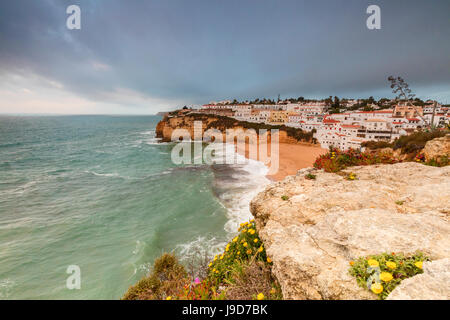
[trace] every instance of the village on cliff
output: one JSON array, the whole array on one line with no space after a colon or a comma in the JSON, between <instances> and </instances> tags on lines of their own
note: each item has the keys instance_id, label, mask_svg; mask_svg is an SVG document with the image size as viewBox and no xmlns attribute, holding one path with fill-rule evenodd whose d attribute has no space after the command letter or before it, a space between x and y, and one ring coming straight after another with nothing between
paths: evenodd
<instances>
[{"instance_id":1,"label":"village on cliff","mask_svg":"<svg viewBox=\"0 0 450 320\"><path fill-rule=\"evenodd\" d=\"M414 100L412 104L394 99L381 99L377 102L371 97L367 99L348 99L330 98L322 100L306 100L301 97L297 99L280 100L276 102L272 100L259 100L242 102L227 100L216 102L211 102L195 109L189 108L180 111L186 113L198 113L229 117L242 121L275 125L282 125L301 129L307 132L313 131L314 137L323 148L334 147L342 150L353 149L360 149L363 142L370 141L380 141L391 142L399 137L430 126L437 128L449 125L450 121L450 109L448 105L442 105L436 101L429 100L425 101L418 99Z\"/></svg>"}]
</instances>

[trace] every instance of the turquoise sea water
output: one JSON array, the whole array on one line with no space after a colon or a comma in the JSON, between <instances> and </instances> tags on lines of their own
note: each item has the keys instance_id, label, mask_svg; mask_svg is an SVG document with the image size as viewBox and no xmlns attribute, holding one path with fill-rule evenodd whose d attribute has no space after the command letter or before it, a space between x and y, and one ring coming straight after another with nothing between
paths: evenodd
<instances>
[{"instance_id":1,"label":"turquoise sea water","mask_svg":"<svg viewBox=\"0 0 450 320\"><path fill-rule=\"evenodd\" d=\"M182 259L199 248L212 252L219 250L230 237L237 224L249 218L248 202L266 183L264 167L258 163L235 166L173 165L170 154L174 144L158 143L154 130L160 116L0 116L0 299L119 299L129 286L146 274L154 259L163 252L175 251ZM67 270L68 265L78 265L81 270L81 290L66 289Z\"/></svg>"}]
</instances>

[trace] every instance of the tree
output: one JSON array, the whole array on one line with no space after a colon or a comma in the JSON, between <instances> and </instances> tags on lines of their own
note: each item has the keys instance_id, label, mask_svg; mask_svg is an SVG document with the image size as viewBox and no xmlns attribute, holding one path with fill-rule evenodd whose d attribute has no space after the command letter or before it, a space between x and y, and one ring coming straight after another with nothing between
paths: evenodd
<instances>
[{"instance_id":1,"label":"tree","mask_svg":"<svg viewBox=\"0 0 450 320\"><path fill-rule=\"evenodd\" d=\"M394 94L397 94L396 99L399 100L405 100L407 104L408 106L408 104L413 107L416 112L425 124L427 124L427 122L424 117L420 114L417 108L411 101L412 100L413 100L415 96L412 92L408 85L404 80L403 78L399 77L388 76L388 80L391 84L391 88ZM431 129L431 125L427 125L430 127Z\"/></svg>"}]
</instances>

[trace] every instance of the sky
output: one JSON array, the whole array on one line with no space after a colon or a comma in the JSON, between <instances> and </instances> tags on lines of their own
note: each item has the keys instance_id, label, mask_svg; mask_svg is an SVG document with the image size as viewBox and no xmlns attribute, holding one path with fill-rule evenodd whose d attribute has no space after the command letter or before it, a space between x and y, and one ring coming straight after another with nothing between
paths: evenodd
<instances>
[{"instance_id":1,"label":"sky","mask_svg":"<svg viewBox=\"0 0 450 320\"><path fill-rule=\"evenodd\" d=\"M15 0L0 2L0 113L113 114L147 114L227 99L277 98L278 94L283 97L325 98L331 96L354 98L375 97L393 97L387 78L391 75L403 77L417 96L423 99L436 99L443 103L450 103L450 0L328 0L201 0L80 0ZM378 5L381 10L381 30L369 30L366 25L368 5ZM66 25L68 6L74 4L81 8L81 30L69 30Z\"/></svg>"}]
</instances>

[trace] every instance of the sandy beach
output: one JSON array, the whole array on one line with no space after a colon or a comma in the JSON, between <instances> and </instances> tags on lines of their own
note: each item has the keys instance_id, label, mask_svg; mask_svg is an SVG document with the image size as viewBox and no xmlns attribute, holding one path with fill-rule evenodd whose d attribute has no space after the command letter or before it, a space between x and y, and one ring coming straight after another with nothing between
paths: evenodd
<instances>
[{"instance_id":1,"label":"sandy beach","mask_svg":"<svg viewBox=\"0 0 450 320\"><path fill-rule=\"evenodd\" d=\"M269 172L267 176L271 181L281 181L287 176L296 174L298 170L303 168L312 167L315 160L318 156L327 152L327 150L320 147L319 145L301 144L279 143L279 161L278 170L273 173ZM237 153L244 154L248 158L250 158L248 144L244 152L243 148L237 148ZM264 160L257 157L251 157L252 159L265 162ZM270 142L267 147L270 151ZM269 150L269 158L271 156ZM270 164L265 163L270 167Z\"/></svg>"}]
</instances>

